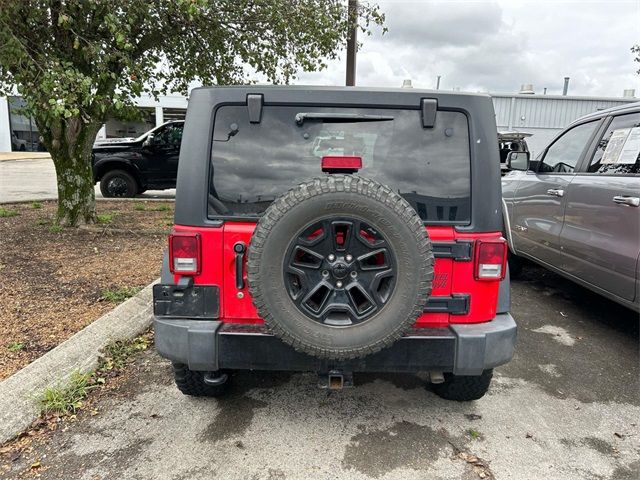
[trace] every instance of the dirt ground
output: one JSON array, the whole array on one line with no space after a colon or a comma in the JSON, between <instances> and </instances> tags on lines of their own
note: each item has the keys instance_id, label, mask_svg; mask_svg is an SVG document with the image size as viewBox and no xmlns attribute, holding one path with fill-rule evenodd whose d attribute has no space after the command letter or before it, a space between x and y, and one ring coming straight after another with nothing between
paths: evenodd
<instances>
[{"instance_id":1,"label":"dirt ground","mask_svg":"<svg viewBox=\"0 0 640 480\"><path fill-rule=\"evenodd\" d=\"M60 229L52 225L57 205L55 201L0 205L0 293L0 380L4 379L62 342L159 276L162 254L173 217L173 204L169 202L102 201L97 203L97 211L100 222L90 229Z\"/></svg>"}]
</instances>

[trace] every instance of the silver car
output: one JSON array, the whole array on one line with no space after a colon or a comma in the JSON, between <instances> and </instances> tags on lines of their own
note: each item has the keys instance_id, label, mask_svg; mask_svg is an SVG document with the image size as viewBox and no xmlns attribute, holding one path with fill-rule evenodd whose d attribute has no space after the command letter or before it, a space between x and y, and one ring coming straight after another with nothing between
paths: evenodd
<instances>
[{"instance_id":1,"label":"silver car","mask_svg":"<svg viewBox=\"0 0 640 480\"><path fill-rule=\"evenodd\" d=\"M520 257L525 257L627 307L640 312L640 102L587 115L577 120L556 137L534 161L530 161L528 152L511 152L507 160L511 170L502 180L506 235L509 241L512 264Z\"/></svg>"}]
</instances>

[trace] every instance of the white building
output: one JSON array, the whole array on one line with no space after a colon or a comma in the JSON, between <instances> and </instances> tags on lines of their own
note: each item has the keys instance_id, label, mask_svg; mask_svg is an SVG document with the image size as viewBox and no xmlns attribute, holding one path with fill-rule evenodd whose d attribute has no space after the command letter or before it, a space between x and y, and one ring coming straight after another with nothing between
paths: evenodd
<instances>
[{"instance_id":1,"label":"white building","mask_svg":"<svg viewBox=\"0 0 640 480\"><path fill-rule=\"evenodd\" d=\"M588 97L547 95L533 94L532 88L522 90L531 93L503 94L492 94L496 115L497 131L520 131L533 134L527 141L532 152L536 155L543 149L553 136L574 120L589 113L622 104L640 100L634 97L635 93L632 89L624 92L624 97ZM135 137L154 127L172 119L184 118L188 100L182 96L162 96L157 103L152 97L142 97L136 102L142 110L144 120L140 122L123 122L116 120L109 120L98 134L98 138L125 137ZM21 99L17 97L0 97L0 152L19 150L35 151L40 148L37 129L31 119L20 114Z\"/></svg>"},{"instance_id":2,"label":"white building","mask_svg":"<svg viewBox=\"0 0 640 480\"><path fill-rule=\"evenodd\" d=\"M113 119L108 120L98 134L98 138L129 137L136 137L156 126L170 120L185 118L187 103L187 98L179 95L162 96L158 101L148 96L140 97L136 102L142 111L142 120L138 122L124 122ZM35 123L28 117L21 114L21 109L23 102L20 97L0 97L0 152L19 151L19 150L34 151L43 150L38 140L38 132Z\"/></svg>"}]
</instances>

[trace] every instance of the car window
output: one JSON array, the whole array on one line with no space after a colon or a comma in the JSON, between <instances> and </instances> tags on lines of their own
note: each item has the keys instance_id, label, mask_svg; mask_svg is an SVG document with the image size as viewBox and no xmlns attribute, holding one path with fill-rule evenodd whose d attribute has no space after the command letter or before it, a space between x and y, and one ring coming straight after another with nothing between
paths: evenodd
<instances>
[{"instance_id":1,"label":"car window","mask_svg":"<svg viewBox=\"0 0 640 480\"><path fill-rule=\"evenodd\" d=\"M183 130L183 124L172 124L166 126L154 135L154 139L156 144L162 146L166 146L179 147L181 142Z\"/></svg>"},{"instance_id":2,"label":"car window","mask_svg":"<svg viewBox=\"0 0 640 480\"><path fill-rule=\"evenodd\" d=\"M614 117L599 143L587 171L591 173L595 173L607 175L636 174L640 173L640 112Z\"/></svg>"},{"instance_id":3,"label":"car window","mask_svg":"<svg viewBox=\"0 0 640 480\"><path fill-rule=\"evenodd\" d=\"M598 120L577 126L566 132L548 148L538 168L538 173L572 173L591 136L598 124Z\"/></svg>"},{"instance_id":4,"label":"car window","mask_svg":"<svg viewBox=\"0 0 640 480\"><path fill-rule=\"evenodd\" d=\"M247 106L222 106L216 112L212 150L212 163L209 200L210 216L260 216L273 200L301 181L322 175L321 161L324 156L359 156L362 160L362 168L359 173L391 187L406 199L425 222L467 224L470 220L470 154L469 129L466 115L460 112L438 111L435 128L422 128L419 110L364 108L265 106L260 124L249 122ZM297 123L296 116L301 112L319 115L343 114L379 116L389 121L323 121L313 120Z\"/></svg>"}]
</instances>

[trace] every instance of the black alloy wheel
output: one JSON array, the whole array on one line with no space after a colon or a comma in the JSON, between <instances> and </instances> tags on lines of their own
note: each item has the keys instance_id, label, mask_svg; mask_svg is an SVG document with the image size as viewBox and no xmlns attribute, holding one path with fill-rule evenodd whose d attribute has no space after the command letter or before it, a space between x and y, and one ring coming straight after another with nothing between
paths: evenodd
<instances>
[{"instance_id":1,"label":"black alloy wheel","mask_svg":"<svg viewBox=\"0 0 640 480\"><path fill-rule=\"evenodd\" d=\"M284 266L285 284L290 297L300 311L310 318L325 325L337 327L351 326L364 322L381 309L391 296L395 285L397 270L395 258L386 239L376 228L357 218L344 216L324 219L308 225L294 238L288 247Z\"/></svg>"},{"instance_id":2,"label":"black alloy wheel","mask_svg":"<svg viewBox=\"0 0 640 480\"><path fill-rule=\"evenodd\" d=\"M127 182L124 178L120 177L112 177L108 182L106 187L110 197L123 197L127 195L128 190L128 186Z\"/></svg>"},{"instance_id":3,"label":"black alloy wheel","mask_svg":"<svg viewBox=\"0 0 640 480\"><path fill-rule=\"evenodd\" d=\"M131 174L123 170L112 170L104 174L100 183L100 188L101 192L104 197L118 197L122 198L126 197L130 198L135 196L139 189L138 183Z\"/></svg>"},{"instance_id":4,"label":"black alloy wheel","mask_svg":"<svg viewBox=\"0 0 640 480\"><path fill-rule=\"evenodd\" d=\"M294 239L288 247L284 265L285 283L289 296L301 312L310 318L325 325L338 327L354 325L364 322L383 307L392 294L397 274L396 262L387 242L381 233L369 224L352 217L340 217L321 220L306 227Z\"/></svg>"}]
</instances>

